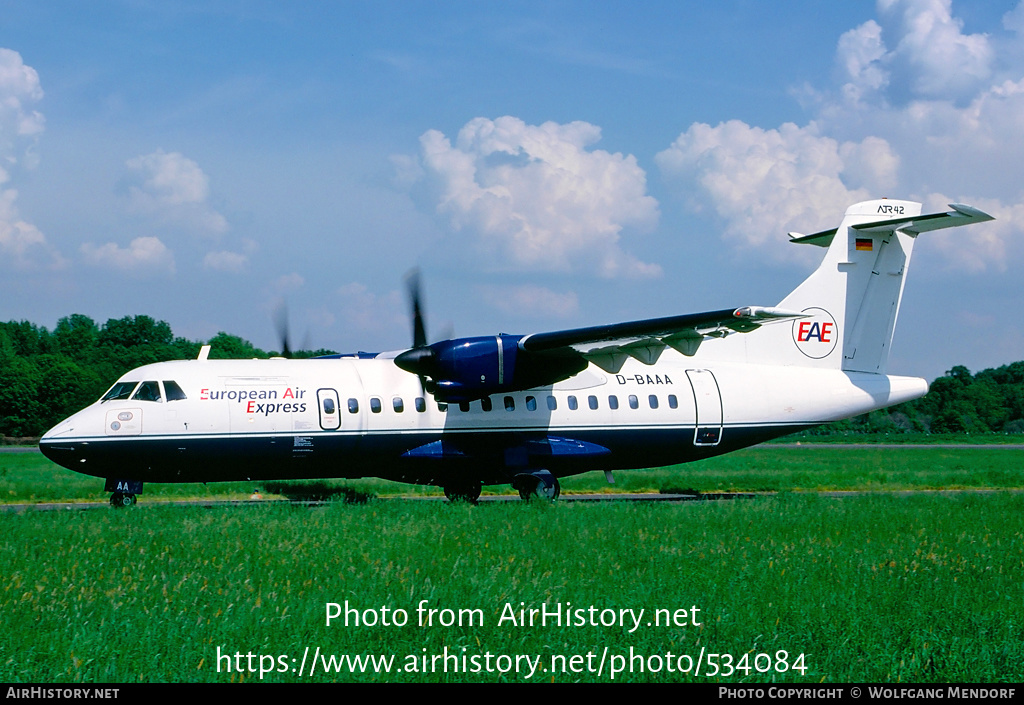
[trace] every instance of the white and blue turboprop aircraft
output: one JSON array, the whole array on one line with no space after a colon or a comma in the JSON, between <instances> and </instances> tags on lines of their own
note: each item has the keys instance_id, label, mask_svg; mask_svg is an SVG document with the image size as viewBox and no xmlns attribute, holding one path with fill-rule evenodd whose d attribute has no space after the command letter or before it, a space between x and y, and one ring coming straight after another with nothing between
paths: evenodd
<instances>
[{"instance_id":1,"label":"white and blue turboprop aircraft","mask_svg":"<svg viewBox=\"0 0 1024 705\"><path fill-rule=\"evenodd\" d=\"M926 380L885 374L907 268L916 237L922 232L992 220L989 214L955 203L948 212L921 215L921 203L877 199L850 206L839 228L804 236L790 234L792 241L827 248L821 266L775 307L749 306L549 333L469 337L427 344L417 285L411 285L415 346L400 352L330 356L311 359L209 360L207 346L196 360L153 363L124 374L100 400L55 426L39 442L44 455L66 468L105 479L113 505L132 505L144 482L172 482L373 477L442 487L449 498L477 499L483 485L510 483L523 496L558 497L560 477L593 471L653 467L705 459L796 431L919 398L928 391Z\"/></svg>"}]
</instances>

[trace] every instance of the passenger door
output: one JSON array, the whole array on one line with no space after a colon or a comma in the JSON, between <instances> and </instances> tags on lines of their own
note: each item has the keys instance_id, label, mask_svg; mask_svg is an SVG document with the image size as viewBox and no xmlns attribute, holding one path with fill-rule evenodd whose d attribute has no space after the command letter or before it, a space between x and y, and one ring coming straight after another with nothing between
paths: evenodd
<instances>
[{"instance_id":1,"label":"passenger door","mask_svg":"<svg viewBox=\"0 0 1024 705\"><path fill-rule=\"evenodd\" d=\"M710 370L699 370L693 369L686 372L691 384L695 400L696 414L696 426L694 440L694 446L716 446L721 440L723 421L723 410L720 392L716 379Z\"/></svg>"},{"instance_id":2,"label":"passenger door","mask_svg":"<svg viewBox=\"0 0 1024 705\"><path fill-rule=\"evenodd\" d=\"M323 430L338 430L341 425L341 412L338 392L334 389L326 388L317 389L317 397L320 425Z\"/></svg>"}]
</instances>

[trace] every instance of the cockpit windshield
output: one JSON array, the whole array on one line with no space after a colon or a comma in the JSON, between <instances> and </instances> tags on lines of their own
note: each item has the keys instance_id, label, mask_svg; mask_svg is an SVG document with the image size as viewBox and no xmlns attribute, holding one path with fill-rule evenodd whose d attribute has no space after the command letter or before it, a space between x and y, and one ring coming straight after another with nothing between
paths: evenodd
<instances>
[{"instance_id":1,"label":"cockpit windshield","mask_svg":"<svg viewBox=\"0 0 1024 705\"><path fill-rule=\"evenodd\" d=\"M101 398L100 402L128 399L138 384L138 381L128 381L126 382L118 382Z\"/></svg>"},{"instance_id":2,"label":"cockpit windshield","mask_svg":"<svg viewBox=\"0 0 1024 705\"><path fill-rule=\"evenodd\" d=\"M185 400L187 398L184 392L178 384L174 381L163 380L163 384L166 394L167 401Z\"/></svg>"},{"instance_id":3,"label":"cockpit windshield","mask_svg":"<svg viewBox=\"0 0 1024 705\"><path fill-rule=\"evenodd\" d=\"M134 401L144 401L157 402L186 400L187 396L180 386L174 381L165 379L162 383L155 381L132 381L118 382L100 398L100 403L109 401L130 399Z\"/></svg>"},{"instance_id":4,"label":"cockpit windshield","mask_svg":"<svg viewBox=\"0 0 1024 705\"><path fill-rule=\"evenodd\" d=\"M132 399L138 401L161 402L163 401L159 386L156 381L144 381L138 388Z\"/></svg>"}]
</instances>

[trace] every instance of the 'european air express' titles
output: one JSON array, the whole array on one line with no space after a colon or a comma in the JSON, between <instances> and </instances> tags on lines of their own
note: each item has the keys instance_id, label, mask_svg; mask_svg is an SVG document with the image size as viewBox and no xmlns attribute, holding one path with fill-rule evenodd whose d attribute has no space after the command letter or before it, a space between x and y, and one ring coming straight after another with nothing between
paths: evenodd
<instances>
[{"instance_id":1,"label":"'european air express' titles","mask_svg":"<svg viewBox=\"0 0 1024 705\"><path fill-rule=\"evenodd\" d=\"M275 413L302 413L306 411L308 404L304 401L297 401L304 398L305 389L286 387L282 393L276 389L245 389L213 390L204 388L200 390L200 401L234 401L246 404L246 413L251 414L268 416Z\"/></svg>"}]
</instances>

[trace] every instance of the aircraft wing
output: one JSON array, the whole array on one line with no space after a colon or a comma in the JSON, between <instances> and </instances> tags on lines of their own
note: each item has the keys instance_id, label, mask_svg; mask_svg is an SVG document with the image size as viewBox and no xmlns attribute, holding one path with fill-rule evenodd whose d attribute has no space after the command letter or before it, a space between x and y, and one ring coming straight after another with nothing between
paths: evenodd
<instances>
[{"instance_id":1,"label":"aircraft wing","mask_svg":"<svg viewBox=\"0 0 1024 705\"><path fill-rule=\"evenodd\" d=\"M584 328L527 335L519 341L519 348L527 353L558 355L579 355L610 373L618 372L627 358L632 357L646 364L653 364L667 346L691 357L705 337L723 337L734 332L743 333L752 331L768 323L807 317L804 313L769 307L748 307L666 317Z\"/></svg>"},{"instance_id":2,"label":"aircraft wing","mask_svg":"<svg viewBox=\"0 0 1024 705\"><path fill-rule=\"evenodd\" d=\"M665 349L670 347L691 357L705 338L750 332L768 323L809 317L803 313L771 307L743 307L521 336L505 334L446 340L428 344L420 344L392 356L396 366L419 377L424 391L433 394L438 401L446 403L470 402L492 394L540 387L568 379L584 370L590 362L609 373L616 374L630 357L649 365L654 364ZM418 293L413 290L414 317L417 309Z\"/></svg>"}]
</instances>

